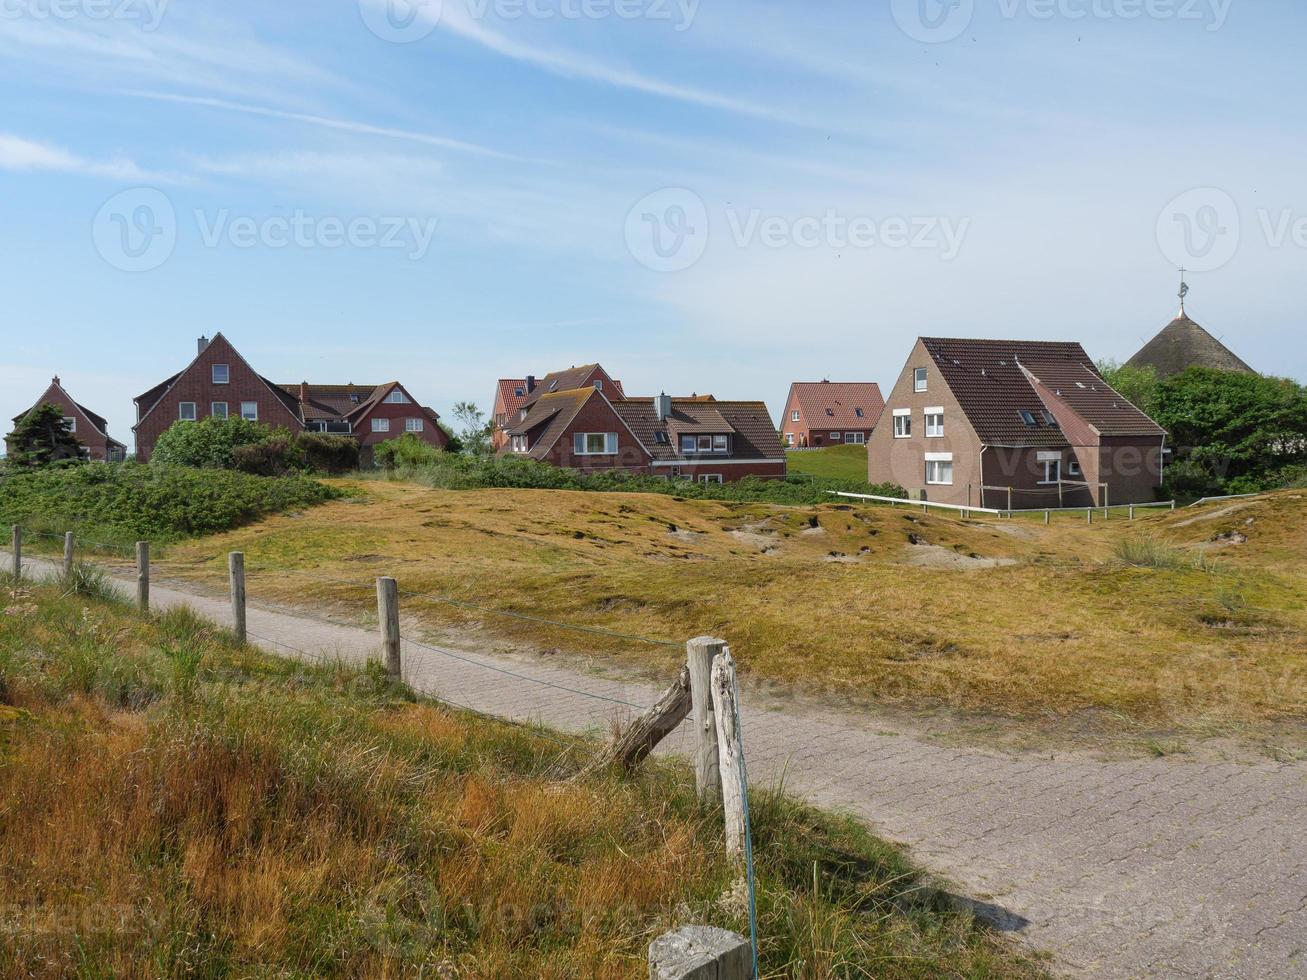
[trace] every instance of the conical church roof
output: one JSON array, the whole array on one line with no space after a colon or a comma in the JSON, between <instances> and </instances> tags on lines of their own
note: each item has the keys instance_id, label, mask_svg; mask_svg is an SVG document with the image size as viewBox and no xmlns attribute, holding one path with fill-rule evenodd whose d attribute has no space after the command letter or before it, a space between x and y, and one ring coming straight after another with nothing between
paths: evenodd
<instances>
[{"instance_id":1,"label":"conical church roof","mask_svg":"<svg viewBox=\"0 0 1307 980\"><path fill-rule=\"evenodd\" d=\"M1201 326L1181 311L1180 315L1170 323L1127 362L1127 366L1134 367L1152 366L1159 378L1168 378L1194 366L1230 371L1253 373L1253 369Z\"/></svg>"}]
</instances>

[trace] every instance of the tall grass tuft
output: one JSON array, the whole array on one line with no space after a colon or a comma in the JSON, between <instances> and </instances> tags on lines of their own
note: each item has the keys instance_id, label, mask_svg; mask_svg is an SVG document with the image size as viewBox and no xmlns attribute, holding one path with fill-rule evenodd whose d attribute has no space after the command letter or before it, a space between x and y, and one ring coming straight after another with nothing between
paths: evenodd
<instances>
[{"instance_id":1,"label":"tall grass tuft","mask_svg":"<svg viewBox=\"0 0 1307 980\"><path fill-rule=\"evenodd\" d=\"M1119 540L1114 546L1114 553L1118 560L1127 565L1134 567L1164 570L1195 570L1207 572L1216 570L1217 565L1203 553L1190 551L1173 546L1154 537L1132 537Z\"/></svg>"}]
</instances>

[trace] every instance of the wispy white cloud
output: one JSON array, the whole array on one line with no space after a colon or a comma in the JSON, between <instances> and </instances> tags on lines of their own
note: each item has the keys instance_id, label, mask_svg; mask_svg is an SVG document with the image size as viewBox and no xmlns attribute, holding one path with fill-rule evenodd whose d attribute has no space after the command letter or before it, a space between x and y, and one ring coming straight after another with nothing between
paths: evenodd
<instances>
[{"instance_id":1,"label":"wispy white cloud","mask_svg":"<svg viewBox=\"0 0 1307 980\"><path fill-rule=\"evenodd\" d=\"M139 181L155 183L178 183L183 179L177 175L144 170L130 159L119 157L102 160L87 159L54 145L35 141L11 134L0 133L0 169L21 172L53 172L126 181Z\"/></svg>"},{"instance_id":2,"label":"wispy white cloud","mask_svg":"<svg viewBox=\"0 0 1307 980\"><path fill-rule=\"evenodd\" d=\"M400 128L380 126L359 121L286 110L210 97L191 96L172 93L128 90L120 94L144 99L205 107L269 118L282 119L355 134L389 138L481 156L509 160L524 160L525 158L470 142Z\"/></svg>"}]
</instances>

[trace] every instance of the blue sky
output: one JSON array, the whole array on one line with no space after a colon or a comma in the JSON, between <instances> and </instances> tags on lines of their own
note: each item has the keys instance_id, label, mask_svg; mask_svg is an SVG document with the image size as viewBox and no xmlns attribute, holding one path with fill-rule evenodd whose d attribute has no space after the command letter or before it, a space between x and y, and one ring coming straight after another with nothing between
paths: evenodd
<instances>
[{"instance_id":1,"label":"blue sky","mask_svg":"<svg viewBox=\"0 0 1307 980\"><path fill-rule=\"evenodd\" d=\"M904 0L817 3L716 0L322 0L317 3L0 0L0 258L5 306L0 362L0 418L25 410L54 373L121 438L131 435L132 398L189 361L196 336L222 330L262 372L280 381L375 382L397 378L446 416L455 400L472 399L489 410L494 379L600 359L634 393L711 391L722 397L763 398L778 413L790 379L893 380L918 334L1082 340L1093 356L1126 358L1175 314L1178 265L1192 267L1189 312L1261 371L1307 378L1302 311L1307 249L1305 6L1292 0Z\"/></svg>"}]
</instances>

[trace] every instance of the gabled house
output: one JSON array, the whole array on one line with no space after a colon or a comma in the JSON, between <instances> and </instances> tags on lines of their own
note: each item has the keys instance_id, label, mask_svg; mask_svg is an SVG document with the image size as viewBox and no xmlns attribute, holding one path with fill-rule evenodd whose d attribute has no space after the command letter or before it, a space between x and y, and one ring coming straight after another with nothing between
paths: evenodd
<instances>
[{"instance_id":1,"label":"gabled house","mask_svg":"<svg viewBox=\"0 0 1307 980\"><path fill-rule=\"evenodd\" d=\"M870 482L894 482L906 488L912 497L966 506L1024 509L1153 502L1162 481L1166 431L1107 384L1079 343L919 338L886 404L886 423L876 429L868 445L868 473Z\"/></svg>"},{"instance_id":2,"label":"gabled house","mask_svg":"<svg viewBox=\"0 0 1307 980\"><path fill-rule=\"evenodd\" d=\"M74 400L63 387L59 377L55 376L47 389L28 410L15 417L12 421L16 426L34 409L44 404L52 404L59 408L74 437L83 445L86 458L99 461L118 462L125 458L126 448L124 444L107 435L107 423L105 419Z\"/></svg>"},{"instance_id":3,"label":"gabled house","mask_svg":"<svg viewBox=\"0 0 1307 980\"><path fill-rule=\"evenodd\" d=\"M522 412L545 394L593 387L604 391L612 401L624 398L621 382L613 379L599 364L593 363L548 374L538 380L533 374L521 379L502 379L498 380L492 416L492 447L497 450L502 449L507 442L506 430L522 417Z\"/></svg>"},{"instance_id":4,"label":"gabled house","mask_svg":"<svg viewBox=\"0 0 1307 980\"><path fill-rule=\"evenodd\" d=\"M280 386L258 373L220 332L211 339L200 337L196 357L181 371L134 399L137 407L136 442L138 460L147 461L159 436L173 424L210 417L225 418L236 416L297 432L316 431L353 435L360 443L362 463L370 464L375 443L409 432L442 449L449 442L434 410L420 406L398 381L380 385L312 385L307 382Z\"/></svg>"},{"instance_id":5,"label":"gabled house","mask_svg":"<svg viewBox=\"0 0 1307 980\"><path fill-rule=\"evenodd\" d=\"M781 434L786 448L817 448L834 445L865 444L879 421L885 403L877 383L824 382L795 382L791 385L782 417Z\"/></svg>"},{"instance_id":6,"label":"gabled house","mask_svg":"<svg viewBox=\"0 0 1307 980\"><path fill-rule=\"evenodd\" d=\"M501 451L587 472L614 471L704 482L730 482L749 476L780 479L786 475L786 459L766 406L761 402L726 402L697 397L682 399L662 395L652 398L611 400L600 388L582 387L543 393L506 432L507 446Z\"/></svg>"}]
</instances>

